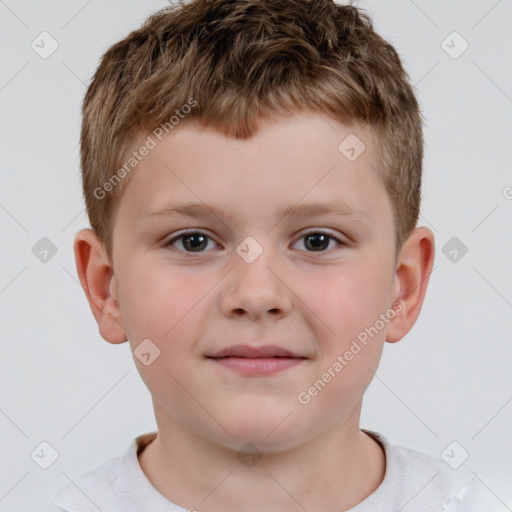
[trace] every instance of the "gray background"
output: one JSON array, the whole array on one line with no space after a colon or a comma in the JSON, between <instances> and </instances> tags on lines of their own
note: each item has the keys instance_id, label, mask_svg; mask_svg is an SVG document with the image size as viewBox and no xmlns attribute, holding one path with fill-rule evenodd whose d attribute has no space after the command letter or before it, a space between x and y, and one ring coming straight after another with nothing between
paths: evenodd
<instances>
[{"instance_id":1,"label":"gray background","mask_svg":"<svg viewBox=\"0 0 512 512\"><path fill-rule=\"evenodd\" d=\"M0 374L0 511L44 510L52 490L125 451L133 437L156 428L149 394L135 368L128 344L112 345L102 340L77 277L72 246L75 233L88 224L81 195L78 152L81 101L101 55L115 42L140 25L149 14L168 4L164 1L0 0L0 106L1 110L0 205L1 252L0 283L1 341ZM421 224L429 226L436 235L436 261L422 313L410 333L397 344L386 344L381 365L365 397L361 426L384 433L390 441L438 457L452 441L459 443L449 455L457 459L466 449L469 463L480 471L480 478L496 495L497 507L512 511L512 349L510 326L512 309L511 236L512 204L511 142L512 100L512 1L374 0L356 3L371 13L377 30L396 47L415 86L426 121L425 132L426 151ZM59 458L47 469L42 469L30 456L43 440L55 448ZM41 58L30 46L46 30L60 45L48 59ZM33 253L44 236L56 246L57 253L43 262ZM455 31L470 45L460 56L464 42ZM456 262L448 252L458 250ZM461 257L460 244L469 250Z\"/></svg>"}]
</instances>

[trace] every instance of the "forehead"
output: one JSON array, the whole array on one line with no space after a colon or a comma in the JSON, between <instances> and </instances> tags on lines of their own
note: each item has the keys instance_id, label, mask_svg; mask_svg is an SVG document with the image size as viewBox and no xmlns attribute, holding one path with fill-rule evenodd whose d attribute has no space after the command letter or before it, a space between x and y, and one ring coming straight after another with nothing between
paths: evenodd
<instances>
[{"instance_id":1,"label":"forehead","mask_svg":"<svg viewBox=\"0 0 512 512\"><path fill-rule=\"evenodd\" d=\"M161 209L172 208L173 204L193 203L218 206L227 217L253 217L257 213L259 217L283 214L283 209L297 212L301 206L329 203L335 208L356 211L368 219L382 218L382 208L390 210L382 182L377 173L375 135L368 126L357 124L347 126L323 115L303 112L284 118L261 121L257 133L249 139L234 139L189 121L160 139L150 134L152 149L144 156L133 170L121 201L119 214L133 220L144 217Z\"/></svg>"}]
</instances>

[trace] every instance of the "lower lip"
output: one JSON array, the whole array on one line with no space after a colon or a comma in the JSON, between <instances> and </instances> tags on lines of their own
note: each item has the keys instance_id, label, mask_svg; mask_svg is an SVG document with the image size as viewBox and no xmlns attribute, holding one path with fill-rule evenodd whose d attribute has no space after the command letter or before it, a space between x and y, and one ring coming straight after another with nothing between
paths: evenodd
<instances>
[{"instance_id":1,"label":"lower lip","mask_svg":"<svg viewBox=\"0 0 512 512\"><path fill-rule=\"evenodd\" d=\"M304 358L288 358L284 357L280 358L256 358L234 357L226 357L224 358L212 358L216 363L247 375L259 375L268 374L283 370L297 365L305 360Z\"/></svg>"}]
</instances>

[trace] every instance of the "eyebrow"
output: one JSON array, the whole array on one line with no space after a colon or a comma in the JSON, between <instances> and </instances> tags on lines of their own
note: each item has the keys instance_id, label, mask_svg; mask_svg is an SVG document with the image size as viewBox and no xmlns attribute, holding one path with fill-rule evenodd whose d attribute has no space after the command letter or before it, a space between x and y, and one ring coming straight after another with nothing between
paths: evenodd
<instances>
[{"instance_id":1,"label":"eyebrow","mask_svg":"<svg viewBox=\"0 0 512 512\"><path fill-rule=\"evenodd\" d=\"M331 201L322 203L314 203L294 204L285 207L278 212L278 217L281 219L288 215L303 217L309 217L327 214L332 214L342 216L349 217L358 222L369 225L371 220L367 213L363 209ZM216 216L233 219L233 216L229 215L225 207L212 205L208 206L203 203L187 202L164 207L160 209L155 209L144 211L142 217L143 219L164 216L176 217L183 216L194 218L203 218L212 214Z\"/></svg>"}]
</instances>

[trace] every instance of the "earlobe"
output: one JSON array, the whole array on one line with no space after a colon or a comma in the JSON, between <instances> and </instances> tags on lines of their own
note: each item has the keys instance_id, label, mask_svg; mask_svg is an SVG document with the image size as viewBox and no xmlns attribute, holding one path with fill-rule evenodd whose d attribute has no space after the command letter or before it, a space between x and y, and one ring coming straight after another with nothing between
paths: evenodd
<instances>
[{"instance_id":1,"label":"earlobe","mask_svg":"<svg viewBox=\"0 0 512 512\"><path fill-rule=\"evenodd\" d=\"M419 316L426 292L434 261L435 245L433 232L428 227L420 227L414 229L409 237L403 245L398 258L393 295L394 300L400 305L395 309L395 316L389 323L386 335L386 341L393 343L403 338L410 330Z\"/></svg>"},{"instance_id":2,"label":"earlobe","mask_svg":"<svg viewBox=\"0 0 512 512\"><path fill-rule=\"evenodd\" d=\"M118 293L113 272L112 265L108 260L104 246L92 229L82 229L75 235L74 250L76 266L79 279L99 328L101 336L107 341L115 344L127 341L127 335L122 320L118 299Z\"/></svg>"}]
</instances>

